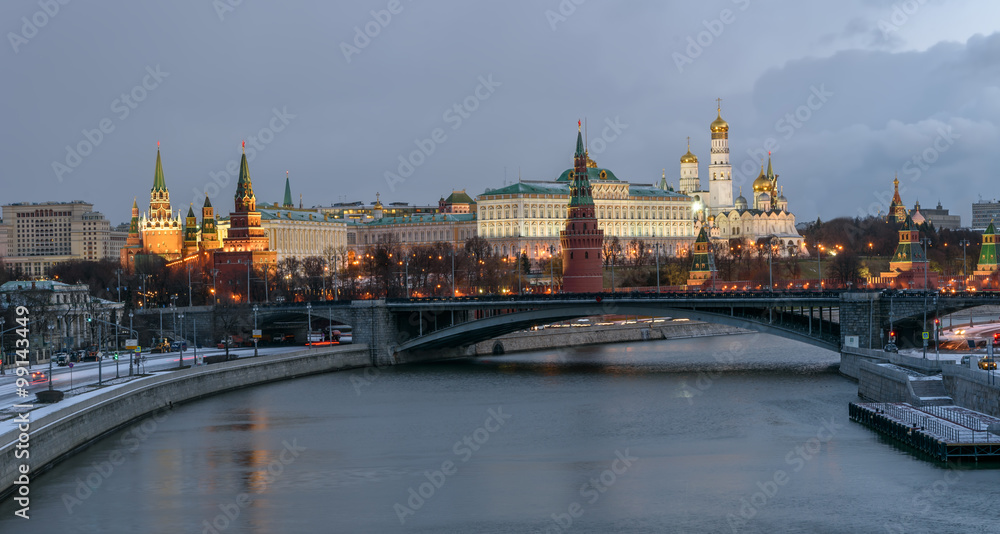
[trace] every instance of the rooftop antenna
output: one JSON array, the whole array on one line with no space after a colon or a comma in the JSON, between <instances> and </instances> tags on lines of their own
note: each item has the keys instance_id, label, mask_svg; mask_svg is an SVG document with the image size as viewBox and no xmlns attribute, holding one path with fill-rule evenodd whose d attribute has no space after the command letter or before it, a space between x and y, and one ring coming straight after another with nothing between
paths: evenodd
<instances>
[{"instance_id":1,"label":"rooftop antenna","mask_svg":"<svg viewBox=\"0 0 1000 534\"><path fill-rule=\"evenodd\" d=\"M521 182L521 170L519 165L518 172L518 180L520 184Z\"/></svg>"}]
</instances>

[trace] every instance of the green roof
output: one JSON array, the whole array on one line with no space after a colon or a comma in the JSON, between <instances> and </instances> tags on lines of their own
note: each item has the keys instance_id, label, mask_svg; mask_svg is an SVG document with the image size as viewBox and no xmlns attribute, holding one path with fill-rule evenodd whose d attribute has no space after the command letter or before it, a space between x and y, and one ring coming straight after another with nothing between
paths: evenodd
<instances>
[{"instance_id":1,"label":"green roof","mask_svg":"<svg viewBox=\"0 0 1000 534\"><path fill-rule=\"evenodd\" d=\"M588 177L592 182L597 183L603 181L613 181L617 182L620 181L610 170L592 167L588 167L587 174L588 172ZM569 176L575 169L567 169L555 180L558 182L569 182L570 180ZM601 178L602 171L605 175L605 178Z\"/></svg>"},{"instance_id":2,"label":"green roof","mask_svg":"<svg viewBox=\"0 0 1000 534\"><path fill-rule=\"evenodd\" d=\"M540 184L519 182L498 189L486 190L482 195L505 195L528 194L547 194L569 196L569 191L568 184Z\"/></svg>"},{"instance_id":3,"label":"green roof","mask_svg":"<svg viewBox=\"0 0 1000 534\"><path fill-rule=\"evenodd\" d=\"M157 152L154 176L154 182L152 190L155 191L166 191L166 186L162 168L160 152L158 147Z\"/></svg>"},{"instance_id":4,"label":"green roof","mask_svg":"<svg viewBox=\"0 0 1000 534\"><path fill-rule=\"evenodd\" d=\"M446 203L453 204L471 204L475 201L463 190L461 191L453 191L445 200Z\"/></svg>"},{"instance_id":5,"label":"green roof","mask_svg":"<svg viewBox=\"0 0 1000 534\"><path fill-rule=\"evenodd\" d=\"M323 214L315 211L293 210L284 210L279 208L271 209L259 208L262 220L273 220L324 221ZM329 218L326 222L335 222L341 220Z\"/></svg>"},{"instance_id":6,"label":"green roof","mask_svg":"<svg viewBox=\"0 0 1000 534\"><path fill-rule=\"evenodd\" d=\"M385 217L368 222L363 222L351 219L348 223L358 226L381 226L407 224L430 223L459 222L470 222L476 220L476 214L470 213L468 214L416 214L408 216L396 217Z\"/></svg>"},{"instance_id":7,"label":"green roof","mask_svg":"<svg viewBox=\"0 0 1000 534\"><path fill-rule=\"evenodd\" d=\"M286 207L293 207L293 203L290 188L290 183L288 177L286 173L286 180L284 193L283 206Z\"/></svg>"},{"instance_id":8,"label":"green roof","mask_svg":"<svg viewBox=\"0 0 1000 534\"><path fill-rule=\"evenodd\" d=\"M251 180L249 175L247 158L246 158L245 149L242 156L239 175L235 197L238 199L253 197L253 194ZM239 203L237 203L237 209L239 209Z\"/></svg>"}]
</instances>

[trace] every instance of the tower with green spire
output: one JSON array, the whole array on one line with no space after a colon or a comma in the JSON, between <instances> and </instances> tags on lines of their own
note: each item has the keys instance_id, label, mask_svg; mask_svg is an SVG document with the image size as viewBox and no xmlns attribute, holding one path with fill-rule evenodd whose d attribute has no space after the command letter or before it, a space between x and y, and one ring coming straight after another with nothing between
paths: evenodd
<instances>
[{"instance_id":1,"label":"tower with green spire","mask_svg":"<svg viewBox=\"0 0 1000 534\"><path fill-rule=\"evenodd\" d=\"M174 218L170 205L170 199L169 190L166 188L159 147L159 143L157 143L157 150L153 184L150 194L150 203L149 218L155 221L166 221Z\"/></svg>"},{"instance_id":2,"label":"tower with green spire","mask_svg":"<svg viewBox=\"0 0 1000 534\"><path fill-rule=\"evenodd\" d=\"M211 250L218 249L220 245L218 238L217 225L214 215L214 209L207 194L202 209L201 242L201 250Z\"/></svg>"},{"instance_id":3,"label":"tower with green spire","mask_svg":"<svg viewBox=\"0 0 1000 534\"><path fill-rule=\"evenodd\" d=\"M563 256L563 291L573 293L594 293L603 291L603 279L601 255L603 240L603 231L598 226L587 165L588 156L585 149L579 122L578 123L578 135L574 157L574 169L570 175L570 198L565 229L559 233Z\"/></svg>"},{"instance_id":4,"label":"tower with green spire","mask_svg":"<svg viewBox=\"0 0 1000 534\"><path fill-rule=\"evenodd\" d=\"M220 275L233 281L232 286L227 289L237 301L250 302L252 288L248 286L252 271L268 268L276 263L276 252L269 249L269 239L265 231L261 226L261 213L256 210L256 203L249 171L244 142L244 150L241 161L239 178L234 197L235 210L230 213L230 227L221 248L212 255L215 268L220 270Z\"/></svg>"},{"instance_id":5,"label":"tower with green spire","mask_svg":"<svg viewBox=\"0 0 1000 534\"><path fill-rule=\"evenodd\" d=\"M158 142L153 185L150 192L150 202L149 213L138 219L138 229L140 234L142 253L159 255L168 261L178 259L182 256L184 235L184 229L181 223L180 214L174 214L171 208L169 191L166 185Z\"/></svg>"},{"instance_id":6,"label":"tower with green spire","mask_svg":"<svg viewBox=\"0 0 1000 534\"><path fill-rule=\"evenodd\" d=\"M198 236L199 232L196 215L193 211L193 205L191 205L186 217L185 226L183 248L183 258L198 253Z\"/></svg>"},{"instance_id":7,"label":"tower with green spire","mask_svg":"<svg viewBox=\"0 0 1000 534\"><path fill-rule=\"evenodd\" d=\"M711 250L709 237L705 226L702 227L691 249L692 264L689 274L687 285L695 289L702 288L706 282L714 280L716 271L714 259L714 255Z\"/></svg>"},{"instance_id":8,"label":"tower with green spire","mask_svg":"<svg viewBox=\"0 0 1000 534\"><path fill-rule=\"evenodd\" d=\"M983 234L980 255L975 275L989 276L998 272L997 253L997 235L994 223L992 220Z\"/></svg>"},{"instance_id":9,"label":"tower with green spire","mask_svg":"<svg viewBox=\"0 0 1000 534\"><path fill-rule=\"evenodd\" d=\"M906 215L903 224L899 231L899 239L897 247L893 256L890 262L890 271L899 272L904 272L923 269L926 265L924 253L920 240L920 235L910 216Z\"/></svg>"},{"instance_id":10,"label":"tower with green spire","mask_svg":"<svg viewBox=\"0 0 1000 534\"><path fill-rule=\"evenodd\" d=\"M290 187L290 183L287 170L286 172L286 179L284 191L284 196L282 206L284 208L294 208Z\"/></svg>"}]
</instances>

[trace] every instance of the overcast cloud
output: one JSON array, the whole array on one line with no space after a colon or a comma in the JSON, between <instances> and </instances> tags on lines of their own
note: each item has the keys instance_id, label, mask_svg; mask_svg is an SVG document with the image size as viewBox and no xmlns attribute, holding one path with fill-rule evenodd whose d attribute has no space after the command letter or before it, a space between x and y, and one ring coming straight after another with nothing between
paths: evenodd
<instances>
[{"instance_id":1,"label":"overcast cloud","mask_svg":"<svg viewBox=\"0 0 1000 534\"><path fill-rule=\"evenodd\" d=\"M905 204L941 202L969 224L973 200L996 198L1000 112L1000 4L989 1L873 1L712 0L703 2L542 0L497 2L384 0L317 2L242 0L143 2L40 1L0 3L4 34L3 175L0 203L79 199L94 203L115 224L127 220L133 196L147 208L158 140L175 210L208 194L222 214L232 209L235 177L226 171L246 138L257 201L280 201L286 170L290 172L293 194L309 206L356 200L434 203L455 188L475 195L517 179L552 179L571 165L577 118L588 120L592 158L624 180L649 183L658 180L663 169L675 185L687 135L707 179L709 131L718 97L729 124L733 166L750 181L770 148L781 185L800 221L885 210L893 174L899 173ZM400 155L420 164L400 169Z\"/></svg>"}]
</instances>

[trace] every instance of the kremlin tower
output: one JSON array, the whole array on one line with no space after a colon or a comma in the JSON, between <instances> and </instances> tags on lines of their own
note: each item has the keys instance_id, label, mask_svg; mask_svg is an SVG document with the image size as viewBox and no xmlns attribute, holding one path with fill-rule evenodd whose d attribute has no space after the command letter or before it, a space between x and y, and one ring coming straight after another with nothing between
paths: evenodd
<instances>
[{"instance_id":1,"label":"kremlin tower","mask_svg":"<svg viewBox=\"0 0 1000 534\"><path fill-rule=\"evenodd\" d=\"M570 293L595 293L603 291L603 277L601 255L603 240L603 232L598 226L587 166L588 157L584 147L579 121L576 151L574 157L574 169L570 174L570 199L565 230L560 233L560 238L563 255L563 291Z\"/></svg>"},{"instance_id":2,"label":"kremlin tower","mask_svg":"<svg viewBox=\"0 0 1000 534\"><path fill-rule=\"evenodd\" d=\"M262 267L276 263L276 252L269 250L269 239L261 225L261 214L256 209L256 201L248 168L244 142L244 150L241 161L239 178L235 195L235 210L230 213L230 228L220 250L214 254L215 268L221 270L220 274L232 284L231 292L235 298L249 302L249 291L250 266Z\"/></svg>"},{"instance_id":3,"label":"kremlin tower","mask_svg":"<svg viewBox=\"0 0 1000 534\"><path fill-rule=\"evenodd\" d=\"M169 190L166 188L158 142L153 186L150 192L150 204L148 214L139 220L139 229L144 253L158 255L169 261L181 258L182 252L183 229L179 214L174 214L171 210Z\"/></svg>"}]
</instances>

